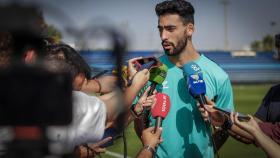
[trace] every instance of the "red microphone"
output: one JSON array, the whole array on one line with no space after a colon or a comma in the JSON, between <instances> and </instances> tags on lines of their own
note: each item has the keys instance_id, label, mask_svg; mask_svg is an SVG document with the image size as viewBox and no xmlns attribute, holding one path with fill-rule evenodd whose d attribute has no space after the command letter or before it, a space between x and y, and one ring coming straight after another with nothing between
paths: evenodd
<instances>
[{"instance_id":1,"label":"red microphone","mask_svg":"<svg viewBox=\"0 0 280 158\"><path fill-rule=\"evenodd\" d=\"M152 109L151 108L152 116L152 117L156 119L155 129L154 132L156 132L157 128L161 127L162 123L162 121L167 115L170 109L170 99L168 95L163 93L157 93L156 96L156 103Z\"/></svg>"}]
</instances>

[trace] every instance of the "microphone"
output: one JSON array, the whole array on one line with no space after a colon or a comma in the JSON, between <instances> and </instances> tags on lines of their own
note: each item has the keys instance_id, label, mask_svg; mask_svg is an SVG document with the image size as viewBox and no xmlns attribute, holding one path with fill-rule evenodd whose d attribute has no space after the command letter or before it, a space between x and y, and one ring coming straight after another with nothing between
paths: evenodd
<instances>
[{"instance_id":1,"label":"microphone","mask_svg":"<svg viewBox=\"0 0 280 158\"><path fill-rule=\"evenodd\" d=\"M203 79L203 75L201 69L197 64L193 62L186 63L183 67L184 76L187 81L187 86L188 90L192 97L196 99L199 103L201 107L202 106L206 104L206 100L205 96L206 92L206 87L205 83Z\"/></svg>"},{"instance_id":2,"label":"microphone","mask_svg":"<svg viewBox=\"0 0 280 158\"><path fill-rule=\"evenodd\" d=\"M154 90L155 90L157 84L162 84L166 77L168 68L167 67L165 64L161 64L161 66L153 68L150 71L150 76L149 81L151 81L152 82L151 87L148 93L148 96L152 95Z\"/></svg>"},{"instance_id":3,"label":"microphone","mask_svg":"<svg viewBox=\"0 0 280 158\"><path fill-rule=\"evenodd\" d=\"M151 108L152 117L156 119L156 122L154 132L156 132L157 128L161 127L162 123L162 121L167 115L170 109L170 99L168 95L163 93L157 93L156 96L156 103L152 109Z\"/></svg>"},{"instance_id":4,"label":"microphone","mask_svg":"<svg viewBox=\"0 0 280 158\"><path fill-rule=\"evenodd\" d=\"M207 103L205 95L206 93L206 87L205 83L203 79L203 75L201 69L197 64L193 62L189 62L183 66L183 70L185 79L187 80L188 90L192 97L196 99L199 103L202 108ZM229 116L232 111L227 109L223 109L215 106L213 108ZM239 114L238 119L242 121L246 121L250 120L250 117L240 113L237 114Z\"/></svg>"}]
</instances>

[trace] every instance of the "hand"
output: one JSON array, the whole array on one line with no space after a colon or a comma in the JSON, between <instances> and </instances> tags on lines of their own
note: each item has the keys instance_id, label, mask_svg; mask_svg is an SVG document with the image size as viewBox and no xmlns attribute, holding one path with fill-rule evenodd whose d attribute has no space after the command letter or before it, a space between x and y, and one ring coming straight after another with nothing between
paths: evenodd
<instances>
[{"instance_id":1,"label":"hand","mask_svg":"<svg viewBox=\"0 0 280 158\"><path fill-rule=\"evenodd\" d=\"M207 104L202 106L201 107L200 103L197 103L197 106L199 110L200 111L203 118L205 122L208 121L210 115L209 115L208 111L210 111L214 108L212 107L215 106L215 103L208 99L208 97L206 97Z\"/></svg>"},{"instance_id":2,"label":"hand","mask_svg":"<svg viewBox=\"0 0 280 158\"><path fill-rule=\"evenodd\" d=\"M151 108L155 105L156 101L156 97L155 95L156 91L154 91L154 94L150 96L147 96L150 89L150 87L148 87L138 101L134 109L134 110L138 115L142 113L144 108Z\"/></svg>"},{"instance_id":3,"label":"hand","mask_svg":"<svg viewBox=\"0 0 280 158\"><path fill-rule=\"evenodd\" d=\"M137 72L137 68L136 70L134 62L137 60L142 59L142 57L135 57L137 58L133 58L128 61L128 77L130 81Z\"/></svg>"},{"instance_id":4,"label":"hand","mask_svg":"<svg viewBox=\"0 0 280 158\"><path fill-rule=\"evenodd\" d=\"M209 118L211 119L211 124L218 127L221 127L226 119L227 119L227 117L217 110L214 109L215 104L214 102L210 100L206 97L207 104L203 106L200 106L199 102L197 105L199 110L200 111L203 118L205 122L210 121Z\"/></svg>"},{"instance_id":5,"label":"hand","mask_svg":"<svg viewBox=\"0 0 280 158\"><path fill-rule=\"evenodd\" d=\"M154 132L153 134L155 127L150 127L142 131L142 134L141 139L144 146L145 146L149 145L155 149L157 145L161 143L163 141L160 137L162 132L162 128L157 129L155 134Z\"/></svg>"},{"instance_id":6,"label":"hand","mask_svg":"<svg viewBox=\"0 0 280 158\"><path fill-rule=\"evenodd\" d=\"M247 122L242 122L238 120L238 113L234 114L236 115L232 114L231 115L231 119L232 119L234 124L238 126L240 128L244 130L253 135L256 133L254 132L258 132L261 131L261 130L258 124L254 118L250 115L248 115L250 118L251 119Z\"/></svg>"},{"instance_id":7,"label":"hand","mask_svg":"<svg viewBox=\"0 0 280 158\"><path fill-rule=\"evenodd\" d=\"M147 70L149 69L145 69L141 71L140 71L137 73L135 75L132 82L132 85L138 89L138 88L140 89L145 86L145 85L149 79L150 75L149 71Z\"/></svg>"},{"instance_id":8,"label":"hand","mask_svg":"<svg viewBox=\"0 0 280 158\"><path fill-rule=\"evenodd\" d=\"M113 137L108 137L96 143L92 143L88 144L89 150L90 151L88 151L87 147L83 146L82 145L75 149L75 152L79 158L95 157L97 155L101 153L103 153L107 150L105 148L99 147L106 143L110 141L112 138ZM88 154L89 153L89 156Z\"/></svg>"}]
</instances>

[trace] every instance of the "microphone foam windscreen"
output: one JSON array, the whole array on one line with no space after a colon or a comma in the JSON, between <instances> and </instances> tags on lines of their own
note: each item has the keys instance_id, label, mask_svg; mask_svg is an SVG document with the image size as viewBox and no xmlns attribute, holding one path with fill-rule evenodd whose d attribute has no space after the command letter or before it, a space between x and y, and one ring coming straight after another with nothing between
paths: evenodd
<instances>
[{"instance_id":1,"label":"microphone foam windscreen","mask_svg":"<svg viewBox=\"0 0 280 158\"><path fill-rule=\"evenodd\" d=\"M197 64L193 62L186 63L183 67L184 76L187 82L187 87L189 92L193 97L197 97L199 95L204 95L206 92L206 87L205 83L203 79L203 75L201 69Z\"/></svg>"},{"instance_id":2,"label":"microphone foam windscreen","mask_svg":"<svg viewBox=\"0 0 280 158\"><path fill-rule=\"evenodd\" d=\"M167 115L170 109L170 99L168 95L163 93L158 93L157 92L156 97L157 100L155 105L151 110L152 116L153 118L160 117L165 118Z\"/></svg>"},{"instance_id":3,"label":"microphone foam windscreen","mask_svg":"<svg viewBox=\"0 0 280 158\"><path fill-rule=\"evenodd\" d=\"M185 76L187 76L195 74L201 73L201 68L194 62L189 62L183 65L183 71Z\"/></svg>"},{"instance_id":4,"label":"microphone foam windscreen","mask_svg":"<svg viewBox=\"0 0 280 158\"><path fill-rule=\"evenodd\" d=\"M154 82L158 84L162 84L166 77L168 68L167 67L165 64L162 64L161 66L154 68L150 70L150 76L149 80Z\"/></svg>"}]
</instances>

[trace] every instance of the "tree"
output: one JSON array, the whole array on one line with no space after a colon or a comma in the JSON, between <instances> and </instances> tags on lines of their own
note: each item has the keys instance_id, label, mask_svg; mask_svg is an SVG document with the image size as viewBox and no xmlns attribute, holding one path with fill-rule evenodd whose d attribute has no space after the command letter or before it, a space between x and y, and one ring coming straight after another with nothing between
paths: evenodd
<instances>
[{"instance_id":1,"label":"tree","mask_svg":"<svg viewBox=\"0 0 280 158\"><path fill-rule=\"evenodd\" d=\"M256 40L257 41L253 41L251 44L251 50L256 51L261 51L262 49L262 43L261 42Z\"/></svg>"},{"instance_id":2,"label":"tree","mask_svg":"<svg viewBox=\"0 0 280 158\"><path fill-rule=\"evenodd\" d=\"M252 42L250 46L251 48L251 50L256 51L273 51L274 45L274 38L270 35L265 35L267 36L263 37L264 38L260 41L257 40Z\"/></svg>"},{"instance_id":3,"label":"tree","mask_svg":"<svg viewBox=\"0 0 280 158\"><path fill-rule=\"evenodd\" d=\"M61 41L62 35L60 31L52 25L47 25L46 32L47 30L47 37L52 40L53 43L59 43Z\"/></svg>"},{"instance_id":4,"label":"tree","mask_svg":"<svg viewBox=\"0 0 280 158\"><path fill-rule=\"evenodd\" d=\"M273 50L274 42L273 37L271 35L267 35L263 38L262 42L263 46L263 51L272 51Z\"/></svg>"}]
</instances>

